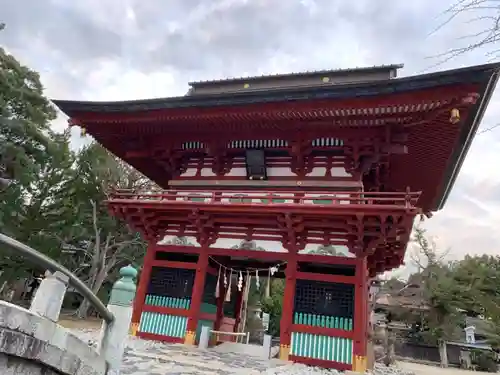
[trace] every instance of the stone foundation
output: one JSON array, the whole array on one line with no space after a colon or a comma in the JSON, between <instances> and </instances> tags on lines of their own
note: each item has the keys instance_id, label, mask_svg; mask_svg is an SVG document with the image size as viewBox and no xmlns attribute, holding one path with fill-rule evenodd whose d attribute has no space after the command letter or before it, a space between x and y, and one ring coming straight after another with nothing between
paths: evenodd
<instances>
[{"instance_id":1,"label":"stone foundation","mask_svg":"<svg viewBox=\"0 0 500 375\"><path fill-rule=\"evenodd\" d=\"M23 374L32 375L105 375L107 366L103 358L94 349L64 328L49 320L20 307L0 301L0 374L5 375Z\"/></svg>"},{"instance_id":2,"label":"stone foundation","mask_svg":"<svg viewBox=\"0 0 500 375\"><path fill-rule=\"evenodd\" d=\"M61 375L61 372L57 372L51 368L41 363L34 362L23 358L7 355L2 353L0 356L0 373L3 375Z\"/></svg>"}]
</instances>

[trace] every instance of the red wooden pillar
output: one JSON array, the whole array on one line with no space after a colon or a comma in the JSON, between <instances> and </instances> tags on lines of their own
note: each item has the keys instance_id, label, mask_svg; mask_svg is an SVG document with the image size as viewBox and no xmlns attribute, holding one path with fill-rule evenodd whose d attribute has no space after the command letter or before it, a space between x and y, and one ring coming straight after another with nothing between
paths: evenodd
<instances>
[{"instance_id":1,"label":"red wooden pillar","mask_svg":"<svg viewBox=\"0 0 500 375\"><path fill-rule=\"evenodd\" d=\"M187 325L184 343L190 345L194 345L195 343L196 331L199 319L204 289L209 257L207 247L201 246L200 252L197 264L196 273L193 288Z\"/></svg>"},{"instance_id":2,"label":"red wooden pillar","mask_svg":"<svg viewBox=\"0 0 500 375\"><path fill-rule=\"evenodd\" d=\"M368 320L368 295L369 293L367 261L366 256L358 259L356 270L355 298L354 315L354 331L353 354L353 371L362 373L366 372L367 368Z\"/></svg>"},{"instance_id":3,"label":"red wooden pillar","mask_svg":"<svg viewBox=\"0 0 500 375\"><path fill-rule=\"evenodd\" d=\"M149 283L154 260L156 252L155 247L150 244L147 249L142 268L134 302L130 330L131 335L135 336L138 330L141 316Z\"/></svg>"},{"instance_id":4,"label":"red wooden pillar","mask_svg":"<svg viewBox=\"0 0 500 375\"><path fill-rule=\"evenodd\" d=\"M298 251L296 247L289 250L289 256L285 272L285 287L282 305L282 315L280 323L280 359L284 360L288 360L290 351L291 337L291 330L293 322L293 317L294 301L296 285L296 276L298 263L297 256Z\"/></svg>"}]
</instances>

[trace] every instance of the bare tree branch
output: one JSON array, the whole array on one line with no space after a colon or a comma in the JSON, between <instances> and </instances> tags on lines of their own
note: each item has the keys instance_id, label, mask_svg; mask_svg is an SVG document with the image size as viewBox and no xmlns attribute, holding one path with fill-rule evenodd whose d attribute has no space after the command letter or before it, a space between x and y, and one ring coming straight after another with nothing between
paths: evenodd
<instances>
[{"instance_id":1,"label":"bare tree branch","mask_svg":"<svg viewBox=\"0 0 500 375\"><path fill-rule=\"evenodd\" d=\"M480 23L485 23L481 30L459 37L458 40L473 40L464 46L450 49L444 52L430 57L440 59L437 63L427 68L429 69L436 67L445 63L458 56L477 49L497 43L500 39L500 0L458 0L443 12L441 15L446 17L428 36L436 34L458 18L460 16L471 17L463 23L470 25ZM498 57L498 48L491 51L486 52L486 56L490 56Z\"/></svg>"}]
</instances>

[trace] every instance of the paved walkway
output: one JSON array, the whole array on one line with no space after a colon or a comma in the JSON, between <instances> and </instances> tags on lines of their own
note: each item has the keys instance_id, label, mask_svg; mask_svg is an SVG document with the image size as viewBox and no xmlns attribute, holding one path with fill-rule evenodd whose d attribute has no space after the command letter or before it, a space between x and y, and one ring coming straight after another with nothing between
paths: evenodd
<instances>
[{"instance_id":1,"label":"paved walkway","mask_svg":"<svg viewBox=\"0 0 500 375\"><path fill-rule=\"evenodd\" d=\"M129 337L127 341L121 375L157 375L218 374L222 375L245 374L253 375L262 374L271 375L296 373L290 370L290 366L296 369L297 365L291 366L289 362L261 359L247 354L227 352L222 353L212 350L201 350L197 348L176 344L169 344ZM87 330L71 329L74 333L86 341L95 341L98 336L98 332L94 330ZM298 365L302 368L306 366Z\"/></svg>"},{"instance_id":2,"label":"paved walkway","mask_svg":"<svg viewBox=\"0 0 500 375\"><path fill-rule=\"evenodd\" d=\"M245 352L245 354L232 352L227 350L200 350L195 347L173 344L168 344L129 337L127 341L123 364L120 375L187 375L191 374L206 375L285 375L335 375L341 373L336 371L310 367L300 364L295 364L274 359L268 360L252 356L250 352ZM82 339L91 342L97 340L98 332L94 330L71 329L74 333ZM381 366L374 371L374 375L407 375L411 372ZM434 372L428 370L421 375L437 375L441 369L436 368ZM422 373L415 371L416 375Z\"/></svg>"},{"instance_id":3,"label":"paved walkway","mask_svg":"<svg viewBox=\"0 0 500 375\"><path fill-rule=\"evenodd\" d=\"M470 371L454 368L442 368L435 366L431 366L422 364L407 362L400 362L399 367L405 370L414 372L415 375L476 375L487 374L489 373L478 371Z\"/></svg>"},{"instance_id":4,"label":"paved walkway","mask_svg":"<svg viewBox=\"0 0 500 375\"><path fill-rule=\"evenodd\" d=\"M158 344L153 344L148 347L143 343L139 343L131 347L127 348L122 369L124 375L141 375L208 374L213 375L214 373L222 375L245 374L280 373L280 368L289 367L285 363L275 360L271 361L258 359L253 357L235 353L220 353L209 351L202 351L195 348L190 348L180 345Z\"/></svg>"}]
</instances>

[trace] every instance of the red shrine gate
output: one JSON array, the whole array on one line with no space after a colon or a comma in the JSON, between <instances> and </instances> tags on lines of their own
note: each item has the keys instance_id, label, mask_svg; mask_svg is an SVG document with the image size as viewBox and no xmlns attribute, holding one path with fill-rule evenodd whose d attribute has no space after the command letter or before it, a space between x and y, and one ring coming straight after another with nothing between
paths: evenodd
<instances>
[{"instance_id":1,"label":"red shrine gate","mask_svg":"<svg viewBox=\"0 0 500 375\"><path fill-rule=\"evenodd\" d=\"M193 344L203 324L225 332L238 330L241 309L243 276L237 272L233 281L229 270L264 270L262 277L280 263L274 277L286 278L281 321L280 358L309 364L364 372L368 365L369 301L370 278L402 264L414 217L443 207L497 80L498 66L493 64L393 80L398 66L392 66L193 83L188 96L140 101L107 103L55 101L61 110L105 147L166 189L163 193L116 192L108 201L111 212L141 232L149 243L134 308L133 329L139 337ZM225 239L281 242L282 252L221 248L220 241ZM303 251L309 243L348 248L354 258L307 254ZM200 246L161 243L165 236L194 237Z\"/></svg>"}]
</instances>

